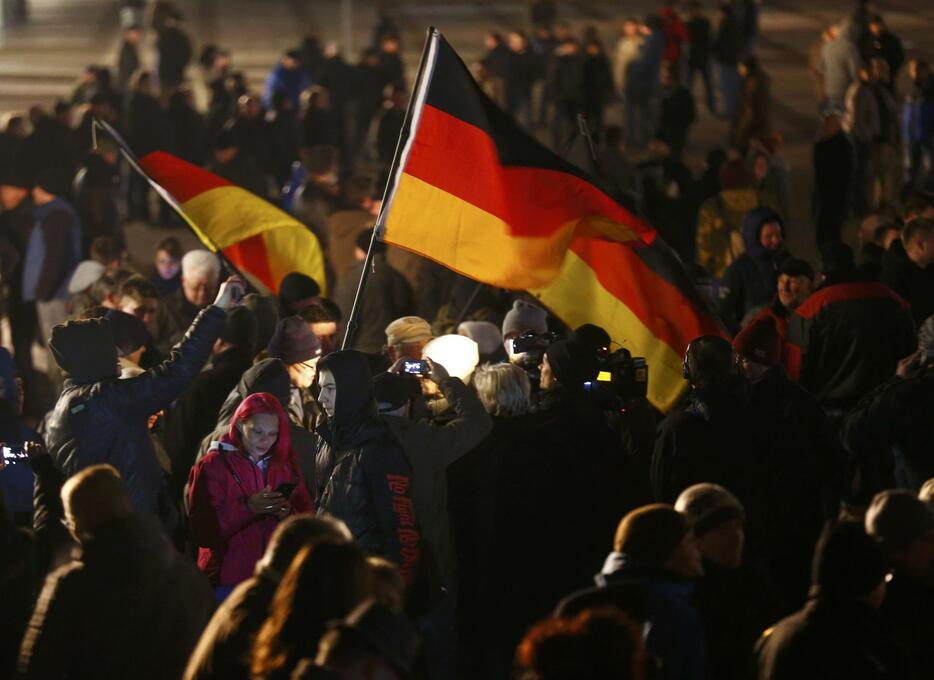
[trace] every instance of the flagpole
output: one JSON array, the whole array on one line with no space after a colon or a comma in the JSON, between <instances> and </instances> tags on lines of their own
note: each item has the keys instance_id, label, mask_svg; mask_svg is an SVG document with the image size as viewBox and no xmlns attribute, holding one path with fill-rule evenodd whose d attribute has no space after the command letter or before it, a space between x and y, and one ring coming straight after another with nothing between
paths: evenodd
<instances>
[{"instance_id":1,"label":"flagpole","mask_svg":"<svg viewBox=\"0 0 934 680\"><path fill-rule=\"evenodd\" d=\"M220 260L229 275L235 275L242 279L248 288L255 292L255 288L239 269L224 255L222 251L207 234L202 231L197 225L186 213L177 199L158 183L143 169L135 155L118 131L105 121L93 117L92 124L93 146L97 147L97 130L101 129L109 135L118 146L122 155L134 171L144 178L153 189L179 216L200 241L212 251Z\"/></svg>"},{"instance_id":2,"label":"flagpole","mask_svg":"<svg viewBox=\"0 0 934 680\"><path fill-rule=\"evenodd\" d=\"M369 274L374 269L373 252L374 245L383 228L388 200L393 189L403 150L409 137L418 93L420 92L432 43L440 34L433 25L427 28L427 37L420 60L405 116L389 171L380 208L367 250L360 278L347 322L346 329L341 347L342 351L350 348L359 324L358 318L362 304L362 297Z\"/></svg>"}]
</instances>

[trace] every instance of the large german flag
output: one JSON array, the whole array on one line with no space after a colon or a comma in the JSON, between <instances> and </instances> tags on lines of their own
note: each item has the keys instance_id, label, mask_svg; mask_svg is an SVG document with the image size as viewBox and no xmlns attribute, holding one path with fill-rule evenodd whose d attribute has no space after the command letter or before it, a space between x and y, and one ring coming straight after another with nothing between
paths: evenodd
<instances>
[{"instance_id":1,"label":"large german flag","mask_svg":"<svg viewBox=\"0 0 934 680\"><path fill-rule=\"evenodd\" d=\"M290 272L302 272L313 278L325 290L324 258L317 238L305 225L256 195L218 176L168 153L153 152L139 159L139 165L161 190L177 201L189 225L207 247L220 249L226 258L254 283L276 293L283 277Z\"/></svg>"},{"instance_id":2,"label":"large german flag","mask_svg":"<svg viewBox=\"0 0 934 680\"><path fill-rule=\"evenodd\" d=\"M386 242L419 252L472 277L503 287L524 288L546 285L557 276L570 242L577 236L643 245L652 241L656 233L590 181L584 173L551 152L521 130L512 119L484 95L459 57L439 33L432 31L409 115L409 136L402 150L387 198L385 229L380 234Z\"/></svg>"},{"instance_id":3,"label":"large german flag","mask_svg":"<svg viewBox=\"0 0 934 680\"><path fill-rule=\"evenodd\" d=\"M419 253L469 277L499 287L530 290L571 327L587 322L597 323L636 355L646 356L650 363L649 397L658 408L669 408L684 387L681 371L683 351L690 340L702 334L722 334L720 326L708 312L676 256L646 223L612 199L584 172L552 153L525 132L483 93L460 58L439 33L431 29L378 228L379 236L389 243Z\"/></svg>"}]
</instances>

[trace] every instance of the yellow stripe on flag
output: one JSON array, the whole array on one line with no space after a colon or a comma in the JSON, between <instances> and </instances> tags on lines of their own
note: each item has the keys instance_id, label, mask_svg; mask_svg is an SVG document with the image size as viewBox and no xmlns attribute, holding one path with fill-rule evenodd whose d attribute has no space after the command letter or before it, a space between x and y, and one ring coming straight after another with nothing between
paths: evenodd
<instances>
[{"instance_id":1,"label":"yellow stripe on flag","mask_svg":"<svg viewBox=\"0 0 934 680\"><path fill-rule=\"evenodd\" d=\"M304 224L241 187L231 185L211 189L197 195L182 204L186 212L198 226L221 250L259 234L263 234L269 266L276 287L286 274L295 271L303 273L315 279L326 294L324 258L318 239Z\"/></svg>"},{"instance_id":2,"label":"yellow stripe on flag","mask_svg":"<svg viewBox=\"0 0 934 680\"><path fill-rule=\"evenodd\" d=\"M573 232L572 224L550 238L518 237L510 234L506 222L472 204L412 176L403 173L389 212L385 242L416 252L460 273L496 286L510 288L526 288L542 286L554 279L560 269L556 266L543 268L542 262L561 262L568 247Z\"/></svg>"},{"instance_id":3,"label":"yellow stripe on flag","mask_svg":"<svg viewBox=\"0 0 934 680\"><path fill-rule=\"evenodd\" d=\"M595 323L603 327L613 339L631 351L633 355L645 357L650 367L648 398L656 408L666 412L674 405L686 386L682 373L682 358L667 344L661 340L621 301L601 285L595 272L572 250L568 250L561 273L552 285L546 288L530 291L569 326L575 328L586 323Z\"/></svg>"}]
</instances>

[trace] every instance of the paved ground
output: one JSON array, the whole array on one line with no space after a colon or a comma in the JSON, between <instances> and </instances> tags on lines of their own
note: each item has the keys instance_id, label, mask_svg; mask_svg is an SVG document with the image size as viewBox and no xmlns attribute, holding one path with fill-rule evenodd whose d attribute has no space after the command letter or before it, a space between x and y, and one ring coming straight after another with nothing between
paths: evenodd
<instances>
[{"instance_id":1,"label":"paved ground","mask_svg":"<svg viewBox=\"0 0 934 680\"><path fill-rule=\"evenodd\" d=\"M119 39L118 4L115 0L31 0L29 24L5 29L0 34L0 111L25 108L34 103L48 104L68 94L86 63L113 63ZM765 0L758 53L773 81L774 125L787 141L784 153L792 171L793 207L792 222L799 226L791 234L792 249L813 259L812 238L808 229L811 178L810 150L817 128L817 118L806 63L808 47L823 26L840 18L853 4L848 0ZM258 86L283 49L296 44L305 33L313 32L325 39L340 38L341 8L339 0L181 0L180 4L198 45L216 43L232 50L236 67L245 70L251 82ZM407 64L413 74L428 25L437 26L469 62L480 55L484 31L525 25L528 13L526 2L419 0L393 2L393 13L402 27ZM613 42L625 15L644 15L657 5L643 0L630 1L625 4L603 0L567 0L560 5L560 15L579 28L595 24L606 42ZM901 0L879 2L892 29L900 34L910 52L925 45L934 26L934 3ZM693 132L686 159L696 172L706 151L724 141L727 126L700 109L700 119ZM354 53L367 42L376 19L376 1L360 0L355 2L352 26ZM164 231L133 224L128 234L134 259L150 259L153 245ZM198 86L200 80L197 70L192 68L191 81Z\"/></svg>"}]
</instances>

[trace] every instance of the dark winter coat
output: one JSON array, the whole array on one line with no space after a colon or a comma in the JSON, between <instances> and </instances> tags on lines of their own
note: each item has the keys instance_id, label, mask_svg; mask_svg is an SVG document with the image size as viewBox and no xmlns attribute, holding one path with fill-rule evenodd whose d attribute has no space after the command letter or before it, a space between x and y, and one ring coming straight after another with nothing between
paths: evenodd
<instances>
[{"instance_id":1,"label":"dark winter coat","mask_svg":"<svg viewBox=\"0 0 934 680\"><path fill-rule=\"evenodd\" d=\"M47 680L62 678L149 678L155 680L180 677L188 658L213 610L215 600L208 584L186 557L178 553L152 517L134 515L97 526L83 543L80 558L48 576L22 645L19 665L20 677Z\"/></svg>"},{"instance_id":2,"label":"dark winter coat","mask_svg":"<svg viewBox=\"0 0 934 680\"><path fill-rule=\"evenodd\" d=\"M567 560L566 568L581 580L591 575L611 544L616 527L629 501L622 494L623 455L618 435L610 429L604 414L581 386L574 388L561 384L540 395L539 410L542 419L541 425L558 459L564 461L562 504L561 518L553 518L552 530L565 537L564 543L569 553L577 557Z\"/></svg>"},{"instance_id":3,"label":"dark winter coat","mask_svg":"<svg viewBox=\"0 0 934 680\"><path fill-rule=\"evenodd\" d=\"M199 308L189 302L185 296L183 291L180 287L174 293L161 299L157 309L156 328L154 339L157 352L162 356L168 356L173 346L179 342L199 312Z\"/></svg>"},{"instance_id":4,"label":"dark winter coat","mask_svg":"<svg viewBox=\"0 0 934 680\"><path fill-rule=\"evenodd\" d=\"M160 85L164 90L181 84L184 78L184 70L192 58L193 50L190 38L182 29L172 26L159 30L156 45L158 52L158 73Z\"/></svg>"},{"instance_id":5,"label":"dark winter coat","mask_svg":"<svg viewBox=\"0 0 934 680\"><path fill-rule=\"evenodd\" d=\"M692 601L693 588L690 582L679 580L660 568L635 563L618 553L610 553L602 572L596 577L597 587L574 593L559 604L558 611L577 610L575 600L586 600L588 607L617 604L616 591L624 587L639 596L649 628L645 638L646 651L660 659L665 678L684 680L701 680L706 677L706 656L704 632L701 618ZM601 594L607 598L601 603Z\"/></svg>"},{"instance_id":6,"label":"dark winter coat","mask_svg":"<svg viewBox=\"0 0 934 680\"><path fill-rule=\"evenodd\" d=\"M894 487L918 490L924 481L934 476L934 420L931 415L934 404L934 367L929 363L921 371L907 378L894 377L865 396L848 415L844 422L842 437L849 454L853 474L859 471L860 486L859 497L867 503L879 491Z\"/></svg>"},{"instance_id":7,"label":"dark winter coat","mask_svg":"<svg viewBox=\"0 0 934 680\"><path fill-rule=\"evenodd\" d=\"M122 92L127 91L131 78L141 66L138 46L129 42L124 41L121 46L118 59L117 78L117 87Z\"/></svg>"},{"instance_id":8,"label":"dark winter coat","mask_svg":"<svg viewBox=\"0 0 934 680\"><path fill-rule=\"evenodd\" d=\"M556 600L591 581L586 569L592 573L598 567L569 549L562 550L563 559L541 560L530 570L528 557L538 553L558 536L573 539L572 514L562 511L573 507L567 492L575 490L565 477L575 464L568 459L584 447L567 449L561 441L553 441L554 429L544 427L541 413L516 417L493 417L493 430L476 448L452 465L449 471L449 506L459 568L458 622L464 633L460 648L471 677L508 678L516 646L529 626L548 615Z\"/></svg>"},{"instance_id":9,"label":"dark winter coat","mask_svg":"<svg viewBox=\"0 0 934 680\"><path fill-rule=\"evenodd\" d=\"M454 414L453 418L442 424L436 424L425 419L417 420L394 416L384 416L385 422L400 442L412 467L412 496L423 536L437 563L442 577L449 577L457 571L457 565L449 519L447 484L447 468L477 445L491 430L492 422L475 393L455 376L442 382L439 387Z\"/></svg>"},{"instance_id":10,"label":"dark winter coat","mask_svg":"<svg viewBox=\"0 0 934 680\"><path fill-rule=\"evenodd\" d=\"M871 282L847 281L824 286L809 297L789 318L789 341L797 346L802 353L799 382L829 408L847 410L853 407L862 396L891 377L899 360L912 353L916 345L913 322L910 315L908 303L882 284Z\"/></svg>"},{"instance_id":11,"label":"dark winter coat","mask_svg":"<svg viewBox=\"0 0 934 680\"><path fill-rule=\"evenodd\" d=\"M921 268L908 257L901 239L896 239L883 255L880 282L888 286L910 304L913 318L918 327L934 314L934 265Z\"/></svg>"},{"instance_id":12,"label":"dark winter coat","mask_svg":"<svg viewBox=\"0 0 934 680\"><path fill-rule=\"evenodd\" d=\"M259 573L237 586L218 608L209 622L189 660L185 673L185 680L250 680L250 655L243 652L250 649L254 638L269 614L269 608L280 578L266 570Z\"/></svg>"},{"instance_id":13,"label":"dark winter coat","mask_svg":"<svg viewBox=\"0 0 934 680\"><path fill-rule=\"evenodd\" d=\"M753 460L752 495L747 502L747 552L757 560L778 587L782 599L794 608L804 601L809 587L811 564L815 546L830 506L831 488L841 468L842 458L836 433L816 399L790 380L782 367L774 367L750 386L752 417L757 438L755 448L751 444L746 453Z\"/></svg>"},{"instance_id":14,"label":"dark winter coat","mask_svg":"<svg viewBox=\"0 0 934 680\"><path fill-rule=\"evenodd\" d=\"M695 602L703 623L709 663L707 677L719 680L748 680L753 651L756 642L764 631L778 620L782 613L781 603L774 587L763 574L746 565L735 568L727 568L704 560L704 576L695 585Z\"/></svg>"},{"instance_id":15,"label":"dark winter coat","mask_svg":"<svg viewBox=\"0 0 934 680\"><path fill-rule=\"evenodd\" d=\"M727 7L724 11L723 17L717 28L711 47L711 52L718 63L724 66L736 66L741 58L743 39L733 8Z\"/></svg>"},{"instance_id":16,"label":"dark winter coat","mask_svg":"<svg viewBox=\"0 0 934 680\"><path fill-rule=\"evenodd\" d=\"M687 140L689 129L696 119L695 109L692 95L687 88L680 86L675 86L667 90L662 91L659 120L656 137L666 142L675 156L680 156L683 150Z\"/></svg>"},{"instance_id":17,"label":"dark winter coat","mask_svg":"<svg viewBox=\"0 0 934 680\"><path fill-rule=\"evenodd\" d=\"M331 370L337 384L335 412L325 427L318 428L319 443L316 459L319 491L317 512L330 514L345 522L358 545L372 554L383 556L398 565L405 581L411 583L418 564L421 540L412 497L412 471L402 447L383 420L378 418L368 362L360 352L347 351L329 355L319 362L318 371Z\"/></svg>"},{"instance_id":18,"label":"dark winter coat","mask_svg":"<svg viewBox=\"0 0 934 680\"><path fill-rule=\"evenodd\" d=\"M117 380L115 365L112 373L76 382L69 377L55 407L46 420L46 444L58 467L69 476L92 464L109 463L119 470L126 483L135 511L156 513L160 502L161 474L148 428L148 418L171 403L187 387L206 361L213 345L223 329L226 315L222 309L212 306L202 312L166 362L132 379ZM67 352L67 347L55 351Z\"/></svg>"},{"instance_id":19,"label":"dark winter coat","mask_svg":"<svg viewBox=\"0 0 934 680\"><path fill-rule=\"evenodd\" d=\"M839 240L843 223L847 218L854 188L855 156L853 145L848 136L841 131L833 136L822 138L815 145L813 149L814 184L812 205L819 246L829 241Z\"/></svg>"},{"instance_id":20,"label":"dark winter coat","mask_svg":"<svg viewBox=\"0 0 934 680\"><path fill-rule=\"evenodd\" d=\"M778 269L782 260L787 257L787 252L782 249L775 251L766 250L762 245L760 239L762 228L766 223L776 222L781 226L784 238L784 223L780 215L770 208L762 207L749 211L743 218L743 238L745 251L728 266L721 283L718 308L721 318L729 324L734 330L738 330L747 313L757 308L766 306L774 299L777 289Z\"/></svg>"},{"instance_id":21,"label":"dark winter coat","mask_svg":"<svg viewBox=\"0 0 934 680\"><path fill-rule=\"evenodd\" d=\"M849 680L893 680L906 677L903 657L884 629L878 614L867 605L855 602L831 602L818 597L810 602L800 611L784 619L762 637L756 647L757 680L825 680L829 678L845 678Z\"/></svg>"},{"instance_id":22,"label":"dark winter coat","mask_svg":"<svg viewBox=\"0 0 934 680\"><path fill-rule=\"evenodd\" d=\"M886 594L881 610L881 616L902 648L908 652L909 673L906 677L918 680L929 676L934 664L934 649L930 642L934 637L934 618L930 615L934 608L934 588L917 581L900 570L895 569L887 586Z\"/></svg>"},{"instance_id":23,"label":"dark winter coat","mask_svg":"<svg viewBox=\"0 0 934 680\"><path fill-rule=\"evenodd\" d=\"M695 68L706 69L708 64L711 47L711 23L705 16L699 15L686 22L686 26L689 36L688 55L688 61L689 65Z\"/></svg>"},{"instance_id":24,"label":"dark winter coat","mask_svg":"<svg viewBox=\"0 0 934 680\"><path fill-rule=\"evenodd\" d=\"M135 92L130 96L127 111L127 135L134 152L140 157L154 151L166 149L167 126L164 112L158 99L152 95L142 92Z\"/></svg>"},{"instance_id":25,"label":"dark winter coat","mask_svg":"<svg viewBox=\"0 0 934 680\"><path fill-rule=\"evenodd\" d=\"M734 493L745 506L751 500L753 484L753 461L748 452L755 449L756 437L746 385L737 381L701 389L694 389L680 406L670 413L660 425L652 462L651 476L655 497L658 502L673 503L684 489L694 484L708 482L719 484Z\"/></svg>"},{"instance_id":26,"label":"dark winter coat","mask_svg":"<svg viewBox=\"0 0 934 680\"><path fill-rule=\"evenodd\" d=\"M506 100L510 107L517 105L523 101L527 101L531 96L532 87L541 74L541 66L532 50L528 49L521 53L510 50L505 83Z\"/></svg>"},{"instance_id":27,"label":"dark winter coat","mask_svg":"<svg viewBox=\"0 0 934 680\"><path fill-rule=\"evenodd\" d=\"M608 58L602 52L596 55L585 55L580 65L581 73L580 79L582 90L582 112L586 114L599 114L610 102L614 92L614 86L612 74Z\"/></svg>"},{"instance_id":28,"label":"dark winter coat","mask_svg":"<svg viewBox=\"0 0 934 680\"><path fill-rule=\"evenodd\" d=\"M770 79L763 71L747 74L743 81L739 100L734 117L730 134L731 145L744 149L752 140L768 136L771 132L771 96Z\"/></svg>"}]
</instances>

